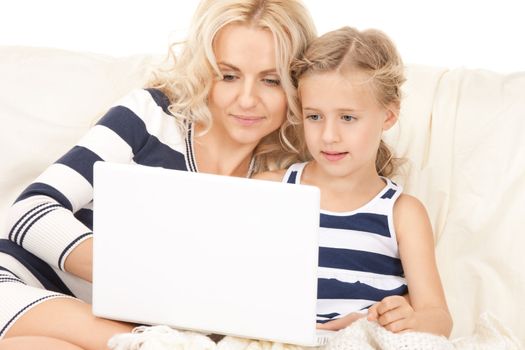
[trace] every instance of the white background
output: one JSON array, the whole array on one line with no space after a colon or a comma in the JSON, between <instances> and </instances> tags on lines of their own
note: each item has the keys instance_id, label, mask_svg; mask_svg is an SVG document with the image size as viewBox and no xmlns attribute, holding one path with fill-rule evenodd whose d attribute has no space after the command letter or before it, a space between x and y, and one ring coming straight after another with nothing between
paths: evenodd
<instances>
[{"instance_id":1,"label":"white background","mask_svg":"<svg viewBox=\"0 0 525 350\"><path fill-rule=\"evenodd\" d=\"M396 43L406 63L414 63L450 67L482 68L503 72L525 71L525 9L525 0L415 0L303 0L311 12L320 34L347 24L362 29L373 27L385 31ZM119 56L143 53L164 53L171 39L183 39L197 0L127 0L86 1L70 0L16 0L0 2L0 45L23 45L51 47L93 52Z\"/></svg>"}]
</instances>

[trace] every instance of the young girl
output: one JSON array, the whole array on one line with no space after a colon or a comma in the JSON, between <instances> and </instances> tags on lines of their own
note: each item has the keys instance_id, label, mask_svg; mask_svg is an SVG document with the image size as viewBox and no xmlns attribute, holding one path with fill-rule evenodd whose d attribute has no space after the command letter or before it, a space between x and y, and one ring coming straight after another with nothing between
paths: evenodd
<instances>
[{"instance_id":1,"label":"young girl","mask_svg":"<svg viewBox=\"0 0 525 350\"><path fill-rule=\"evenodd\" d=\"M156 166L193 172L197 171L242 177L264 170L283 168L294 162L296 154L282 147L279 141L279 134L286 134L283 123L288 115L296 112L295 87L289 74L291 62L303 54L308 44L316 35L312 19L300 0L202 0L195 13L188 37L178 55L170 57L165 70L159 72L157 81L147 89L133 91L119 102L68 152L48 168L24 190L10 209L6 239L0 239L0 348L106 349L107 340L116 333L131 331L133 325L97 318L92 315L90 305L70 296L81 297L88 302L91 288L93 234L92 229L93 163L98 160Z\"/></svg>"},{"instance_id":2,"label":"young girl","mask_svg":"<svg viewBox=\"0 0 525 350\"><path fill-rule=\"evenodd\" d=\"M290 121L303 130L304 139L299 148L311 157L310 162L294 164L286 171L264 173L256 177L292 183L318 186L321 191L320 237L317 318L319 328L336 330L345 327L366 313L369 320L374 320L389 330L395 332L414 330L449 336L452 324L435 262L432 229L425 209L419 200L402 192L402 187L387 178L395 171L392 155L381 139L382 133L396 124L400 107L400 87L404 80L402 62L392 42L382 33L375 30L359 31L346 27L321 36L310 45L304 57L294 68L302 110L302 120ZM410 303L403 296L409 291Z\"/></svg>"}]
</instances>

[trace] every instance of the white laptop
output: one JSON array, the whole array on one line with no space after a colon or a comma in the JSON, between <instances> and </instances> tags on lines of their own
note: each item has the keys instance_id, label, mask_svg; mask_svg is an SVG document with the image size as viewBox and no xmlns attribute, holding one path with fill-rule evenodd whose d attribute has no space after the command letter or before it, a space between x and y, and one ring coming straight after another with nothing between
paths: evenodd
<instances>
[{"instance_id":1,"label":"white laptop","mask_svg":"<svg viewBox=\"0 0 525 350\"><path fill-rule=\"evenodd\" d=\"M309 346L326 343L325 333L319 340L315 327L316 319L319 207L320 195L317 187L172 170L134 165L96 162L94 173L94 233L93 312L97 316L143 324L165 324L176 328Z\"/></svg>"}]
</instances>

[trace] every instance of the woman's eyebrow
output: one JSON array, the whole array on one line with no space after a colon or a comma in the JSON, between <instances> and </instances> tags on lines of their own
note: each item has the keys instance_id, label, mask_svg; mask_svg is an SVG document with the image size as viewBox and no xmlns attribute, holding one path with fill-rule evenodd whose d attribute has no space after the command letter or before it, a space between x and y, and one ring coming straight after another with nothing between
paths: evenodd
<instances>
[{"instance_id":1,"label":"woman's eyebrow","mask_svg":"<svg viewBox=\"0 0 525 350\"><path fill-rule=\"evenodd\" d=\"M219 62L217 62L218 66L220 66L220 68L225 68L230 69L237 72L241 72L241 69L234 65L230 63L223 61ZM278 75L277 69L275 68L271 68L264 70L259 73L261 75L271 74Z\"/></svg>"},{"instance_id":2,"label":"woman's eyebrow","mask_svg":"<svg viewBox=\"0 0 525 350\"><path fill-rule=\"evenodd\" d=\"M217 64L220 66L222 66L229 69L236 71L242 71L239 68L232 64L225 62L218 62Z\"/></svg>"},{"instance_id":3,"label":"woman's eyebrow","mask_svg":"<svg viewBox=\"0 0 525 350\"><path fill-rule=\"evenodd\" d=\"M267 74L274 75L278 75L277 69L275 68L269 68L271 69L264 70L260 72L261 75L265 75Z\"/></svg>"}]
</instances>

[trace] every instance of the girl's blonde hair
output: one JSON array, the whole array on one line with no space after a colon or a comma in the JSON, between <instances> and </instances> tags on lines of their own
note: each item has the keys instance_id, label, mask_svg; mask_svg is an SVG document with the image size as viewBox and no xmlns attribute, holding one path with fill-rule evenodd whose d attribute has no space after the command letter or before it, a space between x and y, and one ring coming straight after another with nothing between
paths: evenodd
<instances>
[{"instance_id":1,"label":"girl's blonde hair","mask_svg":"<svg viewBox=\"0 0 525 350\"><path fill-rule=\"evenodd\" d=\"M401 97L401 86L405 80L403 62L394 44L383 32L373 29L361 31L348 27L344 27L325 34L312 42L302 59L296 61L293 66L293 76L296 86L301 78L308 74L313 74L336 71L342 74L350 74L356 70L367 74L371 77L368 82L377 101L384 107L390 110L398 116L400 108ZM385 143L381 140L376 159L376 170L380 176L391 176L395 170L395 160L392 153ZM291 124L300 125L302 118L297 118L298 114L292 117ZM307 152L303 139L298 146L302 151Z\"/></svg>"},{"instance_id":2,"label":"girl's blonde hair","mask_svg":"<svg viewBox=\"0 0 525 350\"><path fill-rule=\"evenodd\" d=\"M213 81L222 78L213 50L213 42L218 32L225 26L231 23L239 23L269 30L273 35L275 45L277 70L288 101L288 114L286 120L293 120L295 114L299 113L296 88L291 78L290 67L294 59L302 56L307 46L316 36L315 26L309 13L300 0L202 0L194 15L187 39L184 43L180 55L176 55L172 46L168 60L169 68L158 70L155 75L155 79L150 85L159 89L166 94L170 101L169 111L173 114L181 131L187 133L188 123L200 123L207 129L211 126L212 117L207 105L207 99ZM297 159L297 155L292 146L296 136L284 124L280 129L264 137L254 151L256 172L286 167Z\"/></svg>"}]
</instances>

